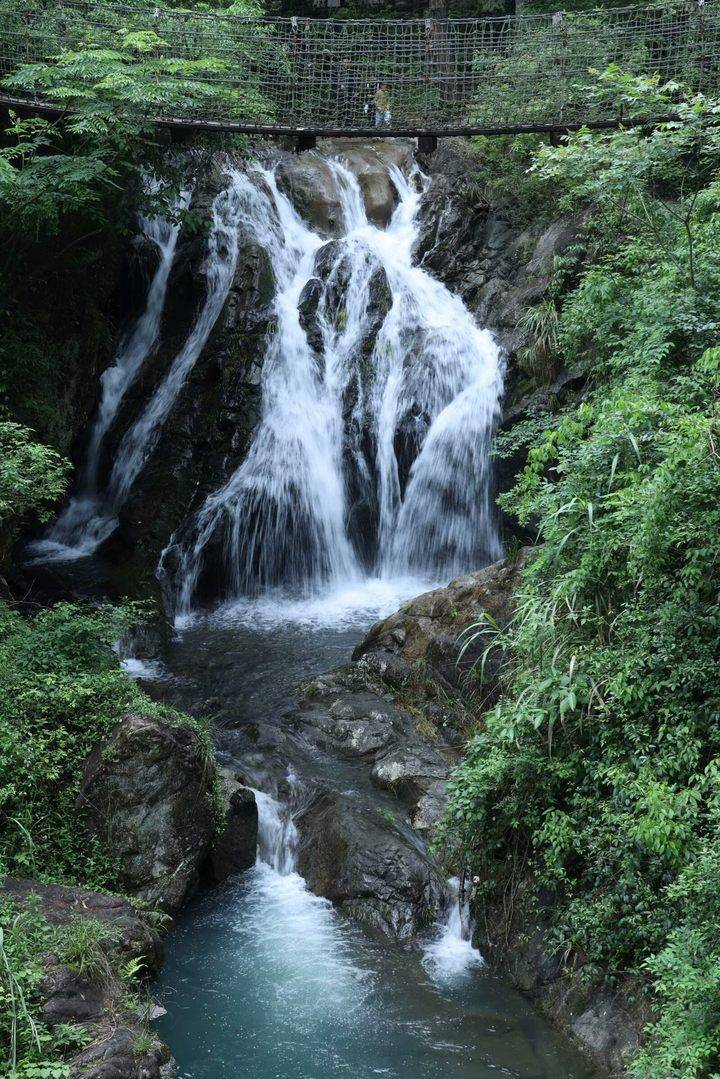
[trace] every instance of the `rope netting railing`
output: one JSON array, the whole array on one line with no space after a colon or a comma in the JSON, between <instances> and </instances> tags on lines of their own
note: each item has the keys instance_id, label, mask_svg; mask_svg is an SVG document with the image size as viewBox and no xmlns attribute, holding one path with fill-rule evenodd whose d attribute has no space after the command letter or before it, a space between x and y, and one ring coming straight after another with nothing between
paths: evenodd
<instances>
[{"instance_id":1,"label":"rope netting railing","mask_svg":"<svg viewBox=\"0 0 720 1079\"><path fill-rule=\"evenodd\" d=\"M615 121L622 115L618 103L597 93L597 72L613 64L633 75L675 80L706 94L720 93L720 4L713 0L541 15L438 20L343 20L296 18L249 18L184 12L161 6L105 3L100 0L0 0L0 97L27 101L42 106L70 107L92 93L156 121L250 131L356 133L378 129L398 134L538 129Z\"/></svg>"}]
</instances>

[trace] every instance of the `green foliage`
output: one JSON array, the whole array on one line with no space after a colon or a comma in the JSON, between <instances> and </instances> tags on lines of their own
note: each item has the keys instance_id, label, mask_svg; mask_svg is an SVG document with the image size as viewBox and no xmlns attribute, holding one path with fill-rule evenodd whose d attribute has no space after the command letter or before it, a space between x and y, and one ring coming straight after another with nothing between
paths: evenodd
<instances>
[{"instance_id":1,"label":"green foliage","mask_svg":"<svg viewBox=\"0 0 720 1079\"><path fill-rule=\"evenodd\" d=\"M60 960L78 972L83 977L95 983L106 981L112 976L113 968L111 960L113 947L118 944L121 934L119 927L100 922L94 919L74 918L64 927L57 951Z\"/></svg>"},{"instance_id":2,"label":"green foliage","mask_svg":"<svg viewBox=\"0 0 720 1079\"><path fill-rule=\"evenodd\" d=\"M18 910L8 896L0 896L0 1052L4 1075L11 1079L64 1079L70 1069L63 1060L87 1044L87 1035L81 1028L71 1024L59 1024L52 1031L44 1024L42 1016L42 997L39 989L44 973L43 955L50 952L63 956L67 927L51 927L32 900Z\"/></svg>"},{"instance_id":3,"label":"green foliage","mask_svg":"<svg viewBox=\"0 0 720 1079\"><path fill-rule=\"evenodd\" d=\"M663 1079L670 1075L689 1077L716 1074L720 1065L720 890L720 831L716 831L694 860L682 871L676 883L668 887L667 894L677 913L677 920L663 949L649 960L647 966L655 981L655 990L661 1002L660 1019L650 1029L648 1042L634 1063L633 1073L646 1079Z\"/></svg>"},{"instance_id":4,"label":"green foliage","mask_svg":"<svg viewBox=\"0 0 720 1079\"><path fill-rule=\"evenodd\" d=\"M32 894L17 907L9 895L0 895L0 1070L9 1079L63 1079L71 1071L66 1061L86 1045L90 1039L83 1027L72 1024L59 1024L50 1029L44 1023L42 1009L44 998L41 988L48 956L73 969L84 979L108 990L111 996L118 997L118 990L132 989L136 984L138 964L125 962L120 945L121 928L89 918L75 917L65 924L51 925L40 909L37 897ZM140 1031L138 1043L150 1035Z\"/></svg>"},{"instance_id":5,"label":"green foliage","mask_svg":"<svg viewBox=\"0 0 720 1079\"><path fill-rule=\"evenodd\" d=\"M107 857L87 835L74 810L84 759L125 709L141 706L140 692L119 666L111 646L123 627L120 612L110 608L84 610L64 603L29 618L0 605L0 844L0 871L72 883L82 878L101 885L114 883L114 873Z\"/></svg>"},{"instance_id":6,"label":"green foliage","mask_svg":"<svg viewBox=\"0 0 720 1079\"><path fill-rule=\"evenodd\" d=\"M63 492L66 486L69 464L53 450L32 440L30 431L18 424L10 422L0 422L0 522L11 516L18 516L30 510L37 511L41 520L47 520L52 506Z\"/></svg>"},{"instance_id":7,"label":"green foliage","mask_svg":"<svg viewBox=\"0 0 720 1079\"><path fill-rule=\"evenodd\" d=\"M124 711L131 710L169 715L177 722L192 722L153 704L120 667L112 646L130 619L138 620L136 612L108 607L83 608L69 604L59 604L28 619L0 604L0 849L0 871L52 881L114 887L118 878L111 858L86 831L74 808L85 760L93 746L107 734Z\"/></svg>"},{"instance_id":8,"label":"green foliage","mask_svg":"<svg viewBox=\"0 0 720 1079\"><path fill-rule=\"evenodd\" d=\"M262 51L273 48L271 33L259 27L252 48L233 38L234 21L211 22L204 13L209 5L194 5L195 11L188 10L180 24L167 20L173 6L128 3L124 8L102 2L94 3L92 33L83 6L59 9L40 0L28 0L20 10L14 0L0 0L0 14L9 39L55 42L58 38L57 53L49 49L44 59L27 59L2 76L3 85L12 93L39 95L66 109L58 119L21 119L11 112L4 145L0 150L0 223L15 236L58 232L65 217L81 213L86 221L116 223L118 202L130 195L137 209L140 172L150 169L172 178L173 166L158 149L152 119L175 109L198 108L211 115L215 106L229 103L247 119L270 120L272 111L260 91L255 62ZM146 197L147 209L166 209L172 204L173 183ZM254 0L235 0L225 13L243 16L261 14ZM227 86L223 74L245 72L236 86ZM113 195L113 214L108 214L108 201Z\"/></svg>"},{"instance_id":9,"label":"green foliage","mask_svg":"<svg viewBox=\"0 0 720 1079\"><path fill-rule=\"evenodd\" d=\"M537 525L542 543L525 574L513 624L491 638L508 656L503 697L485 720L455 778L446 835L468 855L490 902L515 885L518 866L527 865L536 899L542 898L557 952L617 984L630 973L652 983L657 1020L635 1065L636 1076L691 1079L716 1074L720 1065L717 897L720 740L720 565L717 558L720 505L720 159L715 103L696 98L679 103L682 119L650 133L638 130L571 136L564 147L541 149L534 170L560 190L564 206L585 211L594 258L560 308L555 340L565 363L588 362L592 380L585 402L540 433L518 485L503 501L524 525ZM656 96L658 87L621 82L631 94Z\"/></svg>"},{"instance_id":10,"label":"green foliage","mask_svg":"<svg viewBox=\"0 0 720 1079\"><path fill-rule=\"evenodd\" d=\"M550 382L558 374L558 342L559 312L553 300L545 299L535 307L528 308L521 321L522 328L526 335L526 342L518 352L518 359L523 369L537 381Z\"/></svg>"},{"instance_id":11,"label":"green foliage","mask_svg":"<svg viewBox=\"0 0 720 1079\"><path fill-rule=\"evenodd\" d=\"M548 197L548 183L529 170L538 150L544 143L539 135L524 135L515 137L493 137L477 136L467 141L477 164L473 173L468 169L468 179L459 189L457 197L466 197L474 206L483 205L492 206L515 224L528 225L544 220L550 221L554 207L552 199Z\"/></svg>"}]
</instances>

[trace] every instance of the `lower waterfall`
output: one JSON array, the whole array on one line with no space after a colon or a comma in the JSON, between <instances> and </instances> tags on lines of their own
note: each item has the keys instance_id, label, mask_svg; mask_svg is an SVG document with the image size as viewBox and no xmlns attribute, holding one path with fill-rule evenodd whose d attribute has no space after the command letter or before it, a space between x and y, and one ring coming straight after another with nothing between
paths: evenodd
<instances>
[{"instance_id":1,"label":"lower waterfall","mask_svg":"<svg viewBox=\"0 0 720 1079\"><path fill-rule=\"evenodd\" d=\"M177 611L185 615L197 605L266 594L271 588L306 597L350 582L407 575L429 582L484 564L501 554L492 511L490 445L502 384L502 363L491 333L478 328L463 302L413 261L418 212L426 181L417 169L408 176L391 168L399 203L386 230L368 223L358 180L340 160L329 164L343 211L342 237L328 242L305 224L269 170L257 167L252 174L256 188L251 232L269 255L276 284L276 329L269 340L263 368L262 417L247 457L223 486L209 496L164 552L162 572L172 550Z\"/></svg>"}]
</instances>

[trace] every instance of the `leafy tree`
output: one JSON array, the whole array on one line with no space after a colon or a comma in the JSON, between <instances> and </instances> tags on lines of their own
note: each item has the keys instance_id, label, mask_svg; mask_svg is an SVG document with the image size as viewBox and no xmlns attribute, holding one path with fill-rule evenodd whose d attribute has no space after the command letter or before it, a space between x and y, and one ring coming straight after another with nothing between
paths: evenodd
<instances>
[{"instance_id":1,"label":"leafy tree","mask_svg":"<svg viewBox=\"0 0 720 1079\"><path fill-rule=\"evenodd\" d=\"M41 520L47 520L51 507L65 490L70 465L53 450L32 440L30 431L15 422L0 422L0 524L6 523L10 517L17 517L30 510L38 512Z\"/></svg>"}]
</instances>

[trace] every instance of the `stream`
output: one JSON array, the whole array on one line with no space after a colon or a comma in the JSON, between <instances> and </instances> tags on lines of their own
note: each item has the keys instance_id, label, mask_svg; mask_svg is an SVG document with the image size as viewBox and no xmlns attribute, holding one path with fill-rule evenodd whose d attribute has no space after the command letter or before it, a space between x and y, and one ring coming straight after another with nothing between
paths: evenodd
<instances>
[{"instance_id":1,"label":"stream","mask_svg":"<svg viewBox=\"0 0 720 1079\"><path fill-rule=\"evenodd\" d=\"M257 867L219 887L199 893L179 917L168 939L166 962L153 994L168 1011L156 1026L178 1061L183 1079L320 1079L327 1076L439 1077L451 1074L461 1079L500 1075L529 1079L584 1079L593 1073L582 1060L504 979L493 974L450 919L417 946L395 944L369 935L335 913L330 903L312 894L293 867L293 825L277 801L264 795L259 804L261 825ZM353 620L347 595L330 597L324 614L318 601L303 611L304 622L263 622L261 613L251 625L229 620L205 620L182 630L153 667L135 660L135 674L152 676L151 693L194 710L204 700L212 700L219 727L220 759L230 764L236 739L259 722L277 722L293 686L345 661L371 621L367 607ZM389 589L378 615L397 607L398 591Z\"/></svg>"}]
</instances>

